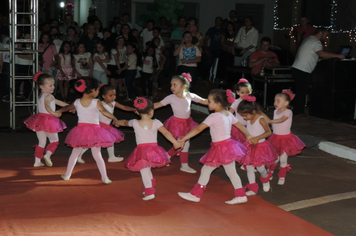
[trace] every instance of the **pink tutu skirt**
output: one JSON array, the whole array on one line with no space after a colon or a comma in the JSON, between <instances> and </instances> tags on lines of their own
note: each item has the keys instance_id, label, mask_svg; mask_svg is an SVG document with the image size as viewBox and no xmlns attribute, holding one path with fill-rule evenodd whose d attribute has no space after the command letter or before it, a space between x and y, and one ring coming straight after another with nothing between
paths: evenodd
<instances>
[{"instance_id":1,"label":"pink tutu skirt","mask_svg":"<svg viewBox=\"0 0 356 236\"><path fill-rule=\"evenodd\" d=\"M153 168L165 166L167 163L171 163L167 152L161 147L156 143L145 143L143 144L139 144L130 155L125 163L125 165L129 170L134 171L139 171L144 168L150 167Z\"/></svg>"},{"instance_id":2,"label":"pink tutu skirt","mask_svg":"<svg viewBox=\"0 0 356 236\"><path fill-rule=\"evenodd\" d=\"M101 147L105 147L104 148L113 146L115 141L115 137L108 132L99 125L86 123L78 123L78 125L71 130L66 137L65 142L68 146L75 148L81 147L82 148Z\"/></svg>"},{"instance_id":3,"label":"pink tutu skirt","mask_svg":"<svg viewBox=\"0 0 356 236\"><path fill-rule=\"evenodd\" d=\"M291 133L287 135L280 135L272 134L268 139L274 146L277 150L279 154L280 155L284 153L284 152L289 156L293 156L299 154L305 146L305 144L295 135Z\"/></svg>"},{"instance_id":4,"label":"pink tutu skirt","mask_svg":"<svg viewBox=\"0 0 356 236\"><path fill-rule=\"evenodd\" d=\"M164 122L164 127L172 134L174 138L182 138L191 130L195 127L198 126L198 123L194 122L192 118L190 117L187 119L178 118L174 116L172 116Z\"/></svg>"},{"instance_id":5,"label":"pink tutu skirt","mask_svg":"<svg viewBox=\"0 0 356 236\"><path fill-rule=\"evenodd\" d=\"M244 134L237 128L233 125L232 124L231 134L231 138L237 141L242 142L242 143L246 141L246 138Z\"/></svg>"},{"instance_id":6,"label":"pink tutu skirt","mask_svg":"<svg viewBox=\"0 0 356 236\"><path fill-rule=\"evenodd\" d=\"M248 151L248 154L241 159L240 164L243 165L251 165L255 167L258 167L262 165L270 165L274 164L276 160L277 160L279 155L278 152L274 146L267 140L266 141L253 145L247 141L243 144L247 147Z\"/></svg>"},{"instance_id":7,"label":"pink tutu skirt","mask_svg":"<svg viewBox=\"0 0 356 236\"><path fill-rule=\"evenodd\" d=\"M211 143L211 147L208 151L200 160L201 163L208 166L214 167L218 167L221 165L226 165L231 163L234 161L238 161L238 162L246 155L248 151L246 147L241 143L235 140L231 139L227 139L219 142L213 142Z\"/></svg>"},{"instance_id":8,"label":"pink tutu skirt","mask_svg":"<svg viewBox=\"0 0 356 236\"><path fill-rule=\"evenodd\" d=\"M59 69L57 72L56 78L59 80L71 80L76 78L75 74L73 77L73 69L70 67L62 67L63 73L64 71L65 76L63 77Z\"/></svg>"},{"instance_id":9,"label":"pink tutu skirt","mask_svg":"<svg viewBox=\"0 0 356 236\"><path fill-rule=\"evenodd\" d=\"M123 135L125 134L116 128L110 125L100 122L100 126L104 129L108 131L111 135L115 137L115 143L119 143L124 140L125 135Z\"/></svg>"},{"instance_id":10,"label":"pink tutu skirt","mask_svg":"<svg viewBox=\"0 0 356 236\"><path fill-rule=\"evenodd\" d=\"M27 118L24 122L27 127L32 130L36 132L41 131L49 133L55 133L62 132L66 127L65 123L58 118L50 114L44 113L40 113L31 116Z\"/></svg>"}]
</instances>

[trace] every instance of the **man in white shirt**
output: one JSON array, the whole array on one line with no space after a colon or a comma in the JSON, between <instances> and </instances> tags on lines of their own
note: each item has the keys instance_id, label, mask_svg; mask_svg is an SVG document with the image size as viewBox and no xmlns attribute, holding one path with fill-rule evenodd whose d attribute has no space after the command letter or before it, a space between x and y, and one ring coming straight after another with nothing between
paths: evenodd
<instances>
[{"instance_id":1,"label":"man in white shirt","mask_svg":"<svg viewBox=\"0 0 356 236\"><path fill-rule=\"evenodd\" d=\"M344 55L340 54L329 53L324 51L321 42L324 42L327 38L329 34L329 30L325 28L320 28L315 31L315 34L305 39L302 43L299 48L294 62L292 66L292 75L294 79L296 90L296 95L294 100L293 111L293 115L304 114L305 99L312 76L311 74L315 68L319 58L320 57L324 59L333 58L337 58L344 59L345 57Z\"/></svg>"},{"instance_id":2,"label":"man in white shirt","mask_svg":"<svg viewBox=\"0 0 356 236\"><path fill-rule=\"evenodd\" d=\"M252 17L246 17L245 20L245 26L240 28L240 29L235 39L234 44L234 49L238 49L232 51L232 54L235 55L235 65L237 66L241 66L242 61L243 61L248 58L252 52L254 52L258 44L258 31L257 29L253 27L253 21Z\"/></svg>"}]
</instances>

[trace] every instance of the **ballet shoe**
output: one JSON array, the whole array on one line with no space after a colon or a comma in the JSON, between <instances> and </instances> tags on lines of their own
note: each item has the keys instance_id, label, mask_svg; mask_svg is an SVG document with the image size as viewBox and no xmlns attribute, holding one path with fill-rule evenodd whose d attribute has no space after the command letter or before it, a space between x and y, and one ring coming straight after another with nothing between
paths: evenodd
<instances>
[{"instance_id":1,"label":"ballet shoe","mask_svg":"<svg viewBox=\"0 0 356 236\"><path fill-rule=\"evenodd\" d=\"M285 181L285 178L279 178L278 183L276 184L280 185L284 185Z\"/></svg>"},{"instance_id":2,"label":"ballet shoe","mask_svg":"<svg viewBox=\"0 0 356 236\"><path fill-rule=\"evenodd\" d=\"M68 181L70 178L70 176L62 175L61 174L61 178L66 181Z\"/></svg>"},{"instance_id":3,"label":"ballet shoe","mask_svg":"<svg viewBox=\"0 0 356 236\"><path fill-rule=\"evenodd\" d=\"M86 162L84 161L81 157L77 159L77 162L82 164Z\"/></svg>"},{"instance_id":4,"label":"ballet shoe","mask_svg":"<svg viewBox=\"0 0 356 236\"><path fill-rule=\"evenodd\" d=\"M180 170L184 172L191 173L196 173L197 171L188 166L186 167L181 167Z\"/></svg>"},{"instance_id":5,"label":"ballet shoe","mask_svg":"<svg viewBox=\"0 0 356 236\"><path fill-rule=\"evenodd\" d=\"M124 158L120 156L116 157L114 156L115 157L110 157L108 158L108 162L120 162L124 160Z\"/></svg>"},{"instance_id":6,"label":"ballet shoe","mask_svg":"<svg viewBox=\"0 0 356 236\"><path fill-rule=\"evenodd\" d=\"M246 196L252 196L256 195L256 193L252 191L247 191L246 194Z\"/></svg>"},{"instance_id":7,"label":"ballet shoe","mask_svg":"<svg viewBox=\"0 0 356 236\"><path fill-rule=\"evenodd\" d=\"M266 182L268 183L263 183L263 191L266 192L270 191L270 182Z\"/></svg>"},{"instance_id":8,"label":"ballet shoe","mask_svg":"<svg viewBox=\"0 0 356 236\"><path fill-rule=\"evenodd\" d=\"M155 198L155 195L153 194L146 196L142 198L143 200L148 201L146 200L151 200Z\"/></svg>"},{"instance_id":9,"label":"ballet shoe","mask_svg":"<svg viewBox=\"0 0 356 236\"><path fill-rule=\"evenodd\" d=\"M199 200L201 199L195 196L190 193L188 193L178 192L178 195L182 198L189 201L197 202L201 201Z\"/></svg>"},{"instance_id":10,"label":"ballet shoe","mask_svg":"<svg viewBox=\"0 0 356 236\"><path fill-rule=\"evenodd\" d=\"M231 204L229 205L235 204L239 204L247 202L247 197L245 196L241 197L236 197L231 200L227 201L224 202L227 204Z\"/></svg>"},{"instance_id":11,"label":"ballet shoe","mask_svg":"<svg viewBox=\"0 0 356 236\"><path fill-rule=\"evenodd\" d=\"M108 178L107 178L103 180L102 179L103 183L107 184L111 184L113 182Z\"/></svg>"},{"instance_id":12,"label":"ballet shoe","mask_svg":"<svg viewBox=\"0 0 356 236\"><path fill-rule=\"evenodd\" d=\"M45 165L41 162L37 163L34 163L33 167L40 167Z\"/></svg>"},{"instance_id":13,"label":"ballet shoe","mask_svg":"<svg viewBox=\"0 0 356 236\"><path fill-rule=\"evenodd\" d=\"M46 155L45 154L43 158L45 162L48 167L52 167L53 165L52 161L51 160L50 156Z\"/></svg>"}]
</instances>

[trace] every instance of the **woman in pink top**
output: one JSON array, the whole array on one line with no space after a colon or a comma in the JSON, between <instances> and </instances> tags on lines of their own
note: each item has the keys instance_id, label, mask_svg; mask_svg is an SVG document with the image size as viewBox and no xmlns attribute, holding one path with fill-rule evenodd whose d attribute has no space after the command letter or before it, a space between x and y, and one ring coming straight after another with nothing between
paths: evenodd
<instances>
[{"instance_id":1,"label":"woman in pink top","mask_svg":"<svg viewBox=\"0 0 356 236\"><path fill-rule=\"evenodd\" d=\"M194 187L189 193L178 192L179 196L187 200L195 202L199 202L202 195L205 190L210 178L211 173L222 164L225 170L225 171L233 185L235 192L235 198L229 201L226 201L227 204L237 204L247 202L246 194L236 170L235 161L239 161L247 152L247 148L241 143L231 138L230 134L232 125L239 129L246 137L251 138L250 135L244 126L240 124L236 118L231 113L227 111L228 108L234 100L231 90L214 89L209 93L208 100L209 110L214 111L214 113L210 114L203 122L203 123L193 129L179 141L183 144L187 140L193 137L209 127L212 140L211 147L207 153L199 160L204 165L201 170L201 174L197 184Z\"/></svg>"},{"instance_id":2,"label":"woman in pink top","mask_svg":"<svg viewBox=\"0 0 356 236\"><path fill-rule=\"evenodd\" d=\"M135 133L137 146L126 161L125 166L132 171L140 171L144 187L144 196L143 200L150 200L154 198L156 180L152 176L151 168L160 167L164 166L168 163L170 163L169 157L166 151L161 147L157 145L157 131L160 131L177 149L181 146L167 129L163 127L163 124L157 119L152 119L154 112L154 107L152 102L142 97L138 97L134 102L134 105L142 119L138 120L134 119L129 121L121 120L117 122L121 125L133 127Z\"/></svg>"},{"instance_id":3,"label":"woman in pink top","mask_svg":"<svg viewBox=\"0 0 356 236\"><path fill-rule=\"evenodd\" d=\"M291 169L287 162L288 156L293 156L299 154L306 145L295 135L291 133L292 118L293 114L291 110L287 108L294 97L294 94L289 90L283 90L282 93L278 93L275 97L274 105L276 109L274 112L273 120L269 121L273 128L273 134L268 139L276 148L278 150L280 162L279 174L278 175L279 179L278 184L283 185L285 181L286 172ZM268 167L272 174L277 165L275 164Z\"/></svg>"},{"instance_id":4,"label":"woman in pink top","mask_svg":"<svg viewBox=\"0 0 356 236\"><path fill-rule=\"evenodd\" d=\"M207 99L204 99L193 93L189 93L189 87L192 80L189 74L182 73L184 74L178 76L174 76L171 81L171 90L173 94L166 97L161 101L154 104L154 108L156 109L169 104L171 105L173 112L173 116L163 123L169 132L170 131L175 138L179 139L183 137L191 130L198 125L190 116L191 112L191 101L202 104L207 105ZM168 151L169 156L171 157L176 155L180 155L181 166L180 170L189 173L196 173L196 171L188 166L188 152L190 144L188 139L182 151L177 153L173 148Z\"/></svg>"},{"instance_id":5,"label":"woman in pink top","mask_svg":"<svg viewBox=\"0 0 356 236\"><path fill-rule=\"evenodd\" d=\"M55 64L55 60L54 55L57 55L57 52L55 46L52 42L49 33L45 32L43 32L41 36L41 39L38 46L40 52L41 50L42 52L39 56L40 60L41 59L39 64L41 71L50 75L54 74L53 73L54 68Z\"/></svg>"},{"instance_id":6,"label":"woman in pink top","mask_svg":"<svg viewBox=\"0 0 356 236\"><path fill-rule=\"evenodd\" d=\"M254 170L256 167L261 176L260 179L263 184L263 191L268 192L270 188L270 184L269 181L272 173L268 173L265 167L274 164L278 157L277 151L275 148L266 138L271 135L271 131L268 125L268 121L264 117L261 112L259 107L256 102L256 98L252 96L245 95L238 108L238 111L243 118L247 121L247 129L250 134L254 137L244 144L248 147L249 152L240 162L240 164L245 165L247 170L247 175L249 183L246 187L250 190L246 194L247 196L256 195L258 191L258 185L256 182Z\"/></svg>"}]
</instances>

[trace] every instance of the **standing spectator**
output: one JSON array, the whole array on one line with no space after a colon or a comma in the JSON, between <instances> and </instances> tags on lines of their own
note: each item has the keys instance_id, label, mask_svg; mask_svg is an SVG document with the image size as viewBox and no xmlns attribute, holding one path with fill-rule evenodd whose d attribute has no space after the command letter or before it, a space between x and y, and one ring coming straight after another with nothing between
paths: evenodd
<instances>
[{"instance_id":1,"label":"standing spectator","mask_svg":"<svg viewBox=\"0 0 356 236\"><path fill-rule=\"evenodd\" d=\"M251 17L246 17L245 20L245 26L241 27L234 42L234 48L237 48L231 52L235 55L235 65L240 66L241 66L242 62L246 60L255 49L257 47L258 41L258 31L257 29L253 27L253 18Z\"/></svg>"},{"instance_id":2,"label":"standing spectator","mask_svg":"<svg viewBox=\"0 0 356 236\"><path fill-rule=\"evenodd\" d=\"M295 27L294 28L293 32L296 39L296 47L297 51L302 42L304 40L315 33L316 29L310 24L309 25L309 20L308 16L304 15L302 15L300 19L300 25Z\"/></svg>"},{"instance_id":3,"label":"standing spectator","mask_svg":"<svg viewBox=\"0 0 356 236\"><path fill-rule=\"evenodd\" d=\"M230 66L233 66L234 62L234 56L232 53L232 51L234 47L234 41L237 35L237 33L234 29L234 27L233 23L229 22L228 22L226 26L226 32L221 37L221 48L218 66L217 77L221 79L226 79L226 68Z\"/></svg>"},{"instance_id":4,"label":"standing spectator","mask_svg":"<svg viewBox=\"0 0 356 236\"><path fill-rule=\"evenodd\" d=\"M123 25L126 24L131 28L129 29L134 29L134 25L130 22L129 23L130 19L130 15L127 13L123 13L122 16L121 24Z\"/></svg>"},{"instance_id":5,"label":"standing spectator","mask_svg":"<svg viewBox=\"0 0 356 236\"><path fill-rule=\"evenodd\" d=\"M55 67L55 57L57 54L56 48L54 44L53 44L50 36L48 32L43 32L40 39L38 47L39 51L43 51L39 55L39 66L41 71L52 76L53 75L53 71Z\"/></svg>"},{"instance_id":6,"label":"standing spectator","mask_svg":"<svg viewBox=\"0 0 356 236\"><path fill-rule=\"evenodd\" d=\"M174 49L177 49L180 44L181 44L183 36L183 34L186 30L187 21L185 17L184 16L180 16L178 19L178 27L172 31L171 37L171 41L174 46ZM176 66L178 66L179 60L178 56L177 58L176 56Z\"/></svg>"},{"instance_id":7,"label":"standing spectator","mask_svg":"<svg viewBox=\"0 0 356 236\"><path fill-rule=\"evenodd\" d=\"M91 77L93 76L93 62L91 54L88 52L86 52L85 47L83 43L78 43L77 54L74 54L74 60L76 76L79 78L88 76Z\"/></svg>"},{"instance_id":8,"label":"standing spectator","mask_svg":"<svg viewBox=\"0 0 356 236\"><path fill-rule=\"evenodd\" d=\"M87 28L80 40L80 41L84 43L85 47L87 52L90 52L93 56L95 46L97 42L101 41L100 40L95 33L95 29L93 25L88 23Z\"/></svg>"},{"instance_id":9,"label":"standing spectator","mask_svg":"<svg viewBox=\"0 0 356 236\"><path fill-rule=\"evenodd\" d=\"M161 32L161 28L156 26L154 27L153 28L153 35L152 39L150 39L152 45L153 41L153 37L154 38L156 37L160 39L160 43L159 48L161 51L161 52L165 51L165 45L163 40L160 34Z\"/></svg>"},{"instance_id":10,"label":"standing spectator","mask_svg":"<svg viewBox=\"0 0 356 236\"><path fill-rule=\"evenodd\" d=\"M51 19L50 23L50 27L58 27L59 25L59 23L57 19Z\"/></svg>"},{"instance_id":11,"label":"standing spectator","mask_svg":"<svg viewBox=\"0 0 356 236\"><path fill-rule=\"evenodd\" d=\"M197 65L201 60L201 52L200 52L198 47L193 44L192 43L192 35L189 31L185 31L187 32L184 32L183 37L181 41L181 43L178 47L174 52L174 56L175 56L179 58L177 70L177 74L188 73L190 73L192 80L191 85L191 89L189 89L193 92L194 91L197 78Z\"/></svg>"},{"instance_id":12,"label":"standing spectator","mask_svg":"<svg viewBox=\"0 0 356 236\"><path fill-rule=\"evenodd\" d=\"M98 80L101 84L105 85L108 84L108 80L107 75L111 76L111 72L107 69L107 65L110 60L110 56L108 52L106 51L104 46L101 41L100 41L96 43L94 53L93 59L94 63L93 72L93 77Z\"/></svg>"},{"instance_id":13,"label":"standing spectator","mask_svg":"<svg viewBox=\"0 0 356 236\"><path fill-rule=\"evenodd\" d=\"M122 25L120 36L122 36L125 40L125 42L132 42L131 36L132 37L130 34L131 29L129 25L127 24L123 24L125 25Z\"/></svg>"},{"instance_id":14,"label":"standing spectator","mask_svg":"<svg viewBox=\"0 0 356 236\"><path fill-rule=\"evenodd\" d=\"M63 35L67 35L67 28L71 26L75 28L78 35L79 36L81 32L80 29L80 28L76 22L74 22L73 17L74 16L70 14L66 14L65 18L65 22L59 26L59 32Z\"/></svg>"},{"instance_id":15,"label":"standing spectator","mask_svg":"<svg viewBox=\"0 0 356 236\"><path fill-rule=\"evenodd\" d=\"M229 13L229 17L225 19L223 23L224 23L224 27L228 27L227 26L228 23L232 23L234 28L234 31L237 32L238 32L241 27L242 27L242 23L241 20L239 20L236 16L236 12L235 10L231 10Z\"/></svg>"},{"instance_id":16,"label":"standing spectator","mask_svg":"<svg viewBox=\"0 0 356 236\"><path fill-rule=\"evenodd\" d=\"M115 45L115 43L114 45L111 37L112 34L110 28L105 28L103 31L103 36L102 40L101 40L104 46L106 51L110 51L112 47L113 49Z\"/></svg>"},{"instance_id":17,"label":"standing spectator","mask_svg":"<svg viewBox=\"0 0 356 236\"><path fill-rule=\"evenodd\" d=\"M88 24L93 24L96 19L97 21L98 17L96 15L96 6L93 5L89 7L89 10L87 20Z\"/></svg>"},{"instance_id":18,"label":"standing spectator","mask_svg":"<svg viewBox=\"0 0 356 236\"><path fill-rule=\"evenodd\" d=\"M41 27L41 32L40 30L38 35L41 36L43 32L45 32L49 33L51 27L49 22L44 22Z\"/></svg>"},{"instance_id":19,"label":"standing spectator","mask_svg":"<svg viewBox=\"0 0 356 236\"><path fill-rule=\"evenodd\" d=\"M250 58L249 67L252 68L251 73L253 74L261 72L262 68L267 67L275 67L280 65L277 55L273 52L269 50L271 46L271 39L268 37L263 37L260 42L261 46L261 49L259 50L254 51L250 56Z\"/></svg>"},{"instance_id":20,"label":"standing spectator","mask_svg":"<svg viewBox=\"0 0 356 236\"><path fill-rule=\"evenodd\" d=\"M311 80L312 76L311 74L315 68L319 58L320 57L325 59L330 58L339 58L344 60L345 56L341 54L336 54L325 52L323 49L321 41L325 41L329 34L329 30L325 28L320 28L315 31L315 34L309 37L303 41L299 48L294 62L292 66L292 76L293 76L296 88L296 95L294 100L294 104L293 115L304 114L305 98L308 91L308 86Z\"/></svg>"},{"instance_id":21,"label":"standing spectator","mask_svg":"<svg viewBox=\"0 0 356 236\"><path fill-rule=\"evenodd\" d=\"M198 31L197 24L197 19L194 17L190 17L189 19L188 17L188 22L187 31L191 32L193 38L192 43L196 45L202 53L204 42L204 38L202 34Z\"/></svg>"},{"instance_id":22,"label":"standing spectator","mask_svg":"<svg viewBox=\"0 0 356 236\"><path fill-rule=\"evenodd\" d=\"M168 76L169 74L169 72L170 58L172 54L171 50L171 43L170 39L171 37L172 29L167 23L167 18L163 16L163 17L160 18L160 20L161 36L164 42L165 46L165 50L163 53L166 58L166 62L164 66L164 76Z\"/></svg>"},{"instance_id":23,"label":"standing spectator","mask_svg":"<svg viewBox=\"0 0 356 236\"><path fill-rule=\"evenodd\" d=\"M112 20L113 25L111 27L111 32L114 33L115 33L116 30L115 29L116 24L118 23L122 24L120 22L120 18L118 16L114 16L116 17L113 17L113 22Z\"/></svg>"},{"instance_id":24,"label":"standing spectator","mask_svg":"<svg viewBox=\"0 0 356 236\"><path fill-rule=\"evenodd\" d=\"M2 101L4 102L8 102L10 98L9 96L10 94L10 52L8 51L3 51L1 54L2 60L1 77L4 81L4 88ZM0 34L2 41L2 47L5 48L9 49L10 47L10 39L6 33L2 32L0 32Z\"/></svg>"},{"instance_id":25,"label":"standing spectator","mask_svg":"<svg viewBox=\"0 0 356 236\"><path fill-rule=\"evenodd\" d=\"M50 29L51 40L54 45L55 45L57 53L58 52L59 52L61 45L63 41L61 40L59 36L60 36L59 32L58 27L55 26Z\"/></svg>"},{"instance_id":26,"label":"standing spectator","mask_svg":"<svg viewBox=\"0 0 356 236\"><path fill-rule=\"evenodd\" d=\"M111 35L112 43L112 45L115 45L117 39L121 34L121 32L122 24L119 22L115 24L114 27L114 31Z\"/></svg>"},{"instance_id":27,"label":"standing spectator","mask_svg":"<svg viewBox=\"0 0 356 236\"><path fill-rule=\"evenodd\" d=\"M102 22L98 19L93 22L95 23L93 23L96 35L101 39L103 38L103 31Z\"/></svg>"},{"instance_id":28,"label":"standing spectator","mask_svg":"<svg viewBox=\"0 0 356 236\"><path fill-rule=\"evenodd\" d=\"M216 59L219 58L220 48L221 50L221 44L220 40L221 36L225 33L225 28L221 25L223 24L222 19L221 17L216 17L215 20L215 26L208 29L207 33L206 33L204 45L204 50L206 54L208 57L206 63L206 70L208 74L211 68L214 64ZM209 39L210 41L210 46L209 43Z\"/></svg>"},{"instance_id":29,"label":"standing spectator","mask_svg":"<svg viewBox=\"0 0 356 236\"><path fill-rule=\"evenodd\" d=\"M146 43L153 39L153 28L155 24L154 20L151 19L147 21L147 23L146 28L142 31L140 35L141 39L143 42L143 49L145 52L146 47Z\"/></svg>"},{"instance_id":30,"label":"standing spectator","mask_svg":"<svg viewBox=\"0 0 356 236\"><path fill-rule=\"evenodd\" d=\"M79 41L79 37L77 36L75 27L71 26L67 28L67 35L63 36L62 40L65 41L67 41L71 43L71 48L72 52L74 52L76 47L76 45Z\"/></svg>"}]
</instances>

